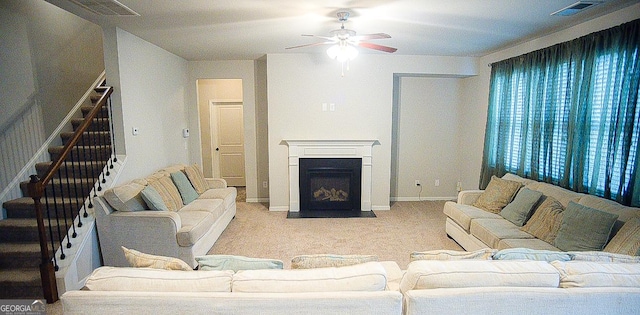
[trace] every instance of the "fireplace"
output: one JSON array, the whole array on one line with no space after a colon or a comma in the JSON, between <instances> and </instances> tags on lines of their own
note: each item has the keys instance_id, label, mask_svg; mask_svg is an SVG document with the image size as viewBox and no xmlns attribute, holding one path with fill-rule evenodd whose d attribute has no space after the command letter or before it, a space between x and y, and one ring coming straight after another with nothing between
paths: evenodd
<instances>
[{"instance_id":1,"label":"fireplace","mask_svg":"<svg viewBox=\"0 0 640 315\"><path fill-rule=\"evenodd\" d=\"M352 159L359 160L361 164L360 201L360 205L353 208L363 213L373 213L371 204L372 178L372 149L373 145L379 142L376 140L282 140L288 147L289 187L289 203L288 207L282 207L284 211L288 210L290 215L300 212L301 208L300 199L300 161L307 159ZM341 210L336 210L332 212L348 212ZM277 207L269 207L272 209Z\"/></svg>"},{"instance_id":2,"label":"fireplace","mask_svg":"<svg viewBox=\"0 0 640 315\"><path fill-rule=\"evenodd\" d=\"M299 180L300 202L300 212L332 210L360 211L361 205L361 180L362 158L302 158L299 162Z\"/></svg>"}]
</instances>

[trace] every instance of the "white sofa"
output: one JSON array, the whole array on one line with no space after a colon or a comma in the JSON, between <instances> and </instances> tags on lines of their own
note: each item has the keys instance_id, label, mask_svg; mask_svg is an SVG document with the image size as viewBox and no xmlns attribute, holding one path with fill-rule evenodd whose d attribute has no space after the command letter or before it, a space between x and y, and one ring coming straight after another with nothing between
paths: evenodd
<instances>
[{"instance_id":1,"label":"white sofa","mask_svg":"<svg viewBox=\"0 0 640 315\"><path fill-rule=\"evenodd\" d=\"M640 263L608 263L584 261L554 261L550 263L543 261L517 260L500 261L492 260L474 260L440 261L423 260L410 263L399 288L404 297L404 311L405 315L424 314L533 314L549 315L580 314L640 314Z\"/></svg>"},{"instance_id":2,"label":"white sofa","mask_svg":"<svg viewBox=\"0 0 640 315\"><path fill-rule=\"evenodd\" d=\"M169 211L153 211L141 197L141 191L153 182L162 181L169 188L178 192L176 187L171 187L171 173L182 172L189 168L193 170L196 165L174 165L158 171L148 177L135 180L106 191L102 196L94 198L95 212L100 248L104 264L108 266L130 266L122 250L122 246L150 254L180 258L192 267L198 266L195 257L206 254L236 214L236 198L237 192L235 187L228 187L223 179L202 179L204 185L197 199L186 205L179 199L175 202L177 210ZM162 198L171 198L167 192Z\"/></svg>"},{"instance_id":3,"label":"white sofa","mask_svg":"<svg viewBox=\"0 0 640 315\"><path fill-rule=\"evenodd\" d=\"M446 202L443 212L447 216L445 226L447 235L453 239L467 251L472 251L484 248L502 249L511 248L526 248L559 251L557 247L533 236L504 218L500 214L488 212L473 205L483 192L482 190L469 190L459 192L457 202ZM502 179L519 182L526 188L540 192L545 196L553 197L565 207L571 202L609 213L616 214L618 218L611 232L610 240L627 220L640 217L640 208L626 207L607 199L575 192L550 184L522 178L513 174L505 174Z\"/></svg>"},{"instance_id":4,"label":"white sofa","mask_svg":"<svg viewBox=\"0 0 640 315\"><path fill-rule=\"evenodd\" d=\"M61 296L64 314L265 314L402 314L402 296L397 288L402 271L395 262L369 262L348 267L293 270L243 270L235 273L229 270L221 271L182 271L141 268L121 268L103 267L96 269L87 281L85 289L67 292Z\"/></svg>"}]
</instances>

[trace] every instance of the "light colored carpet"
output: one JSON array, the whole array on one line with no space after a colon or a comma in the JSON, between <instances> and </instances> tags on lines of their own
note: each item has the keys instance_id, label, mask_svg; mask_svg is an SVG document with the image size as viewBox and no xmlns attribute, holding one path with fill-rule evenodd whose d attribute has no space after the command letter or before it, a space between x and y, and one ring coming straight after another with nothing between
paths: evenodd
<instances>
[{"instance_id":1,"label":"light colored carpet","mask_svg":"<svg viewBox=\"0 0 640 315\"><path fill-rule=\"evenodd\" d=\"M423 201L419 202L394 202L390 211L374 211L378 218L286 219L286 212L270 212L264 204L238 202L236 216L210 250L208 254L223 254L276 259L282 260L286 268L290 268L290 261L295 255L314 254L358 254L377 255L380 260L392 260L397 262L403 270L407 267L410 252L438 249L463 250L460 246L445 235L445 216L442 212L445 201Z\"/></svg>"}]
</instances>

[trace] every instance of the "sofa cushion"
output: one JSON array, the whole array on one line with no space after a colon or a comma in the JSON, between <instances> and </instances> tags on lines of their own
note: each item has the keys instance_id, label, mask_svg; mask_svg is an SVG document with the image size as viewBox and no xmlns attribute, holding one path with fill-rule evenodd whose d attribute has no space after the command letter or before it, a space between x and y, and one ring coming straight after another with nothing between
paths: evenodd
<instances>
[{"instance_id":1,"label":"sofa cushion","mask_svg":"<svg viewBox=\"0 0 640 315\"><path fill-rule=\"evenodd\" d=\"M512 248L498 251L497 253L493 255L493 260L526 260L545 261L549 262L558 260L561 261L570 261L573 256L565 252L544 250L538 250L527 248Z\"/></svg>"},{"instance_id":2,"label":"sofa cushion","mask_svg":"<svg viewBox=\"0 0 640 315\"><path fill-rule=\"evenodd\" d=\"M157 179L148 179L149 186L151 186L158 192L169 211L176 211L180 209L183 205L182 199L179 192L168 174L159 176Z\"/></svg>"},{"instance_id":3,"label":"sofa cushion","mask_svg":"<svg viewBox=\"0 0 640 315\"><path fill-rule=\"evenodd\" d=\"M385 291L387 278L385 268L378 262L368 262L362 264L340 267L305 269L277 270L248 270L238 271L233 278L232 288L233 292L272 293L328 292L347 291Z\"/></svg>"},{"instance_id":4,"label":"sofa cushion","mask_svg":"<svg viewBox=\"0 0 640 315\"><path fill-rule=\"evenodd\" d=\"M170 174L172 180L174 184L178 190L180 194L183 204L186 205L190 203L199 197L199 195L193 187L183 172L179 171Z\"/></svg>"},{"instance_id":5,"label":"sofa cushion","mask_svg":"<svg viewBox=\"0 0 640 315\"><path fill-rule=\"evenodd\" d=\"M131 267L142 268L147 268L171 270L175 270L192 271L193 269L187 263L180 259L172 257L153 255L142 253L138 251L121 246L125 256Z\"/></svg>"},{"instance_id":6,"label":"sofa cushion","mask_svg":"<svg viewBox=\"0 0 640 315\"><path fill-rule=\"evenodd\" d=\"M575 202L585 195L580 193L569 190L562 188L558 186L543 182L533 182L526 185L526 188L533 190L541 192L546 196L552 197L560 202L565 209L569 202L573 201Z\"/></svg>"},{"instance_id":7,"label":"sofa cushion","mask_svg":"<svg viewBox=\"0 0 640 315\"><path fill-rule=\"evenodd\" d=\"M541 240L550 244L553 244L561 225L564 208L555 198L546 195L543 202L537 208L532 216L521 229L521 230L530 234Z\"/></svg>"},{"instance_id":8,"label":"sofa cushion","mask_svg":"<svg viewBox=\"0 0 640 315\"><path fill-rule=\"evenodd\" d=\"M521 227L529 218L532 211L542 196L541 192L531 190L523 187L517 194L512 202L505 206L500 213L500 215L512 223Z\"/></svg>"},{"instance_id":9,"label":"sofa cushion","mask_svg":"<svg viewBox=\"0 0 640 315\"><path fill-rule=\"evenodd\" d=\"M604 251L629 255L640 255L640 218L633 218L628 220L604 248Z\"/></svg>"},{"instance_id":10,"label":"sofa cushion","mask_svg":"<svg viewBox=\"0 0 640 315\"><path fill-rule=\"evenodd\" d=\"M140 211L148 209L146 204L141 195L141 193L145 186L134 182L131 182L106 190L103 195L111 207L118 211Z\"/></svg>"},{"instance_id":11,"label":"sofa cushion","mask_svg":"<svg viewBox=\"0 0 640 315\"><path fill-rule=\"evenodd\" d=\"M487 245L492 248L497 248L501 239L528 239L533 238L533 236L521 230L510 222L504 219L475 219L471 222L470 233L474 236Z\"/></svg>"},{"instance_id":12,"label":"sofa cushion","mask_svg":"<svg viewBox=\"0 0 640 315\"><path fill-rule=\"evenodd\" d=\"M545 261L506 261L472 260L439 261L435 260L421 260L410 263L400 285L400 290L403 294L411 290L446 288L485 287L558 287L559 281L559 272Z\"/></svg>"},{"instance_id":13,"label":"sofa cushion","mask_svg":"<svg viewBox=\"0 0 640 315\"><path fill-rule=\"evenodd\" d=\"M578 204L574 202L570 202L563 214L563 220L553 245L565 251L579 251L602 250L609 239L613 226L619 216Z\"/></svg>"},{"instance_id":14,"label":"sofa cushion","mask_svg":"<svg viewBox=\"0 0 640 315\"><path fill-rule=\"evenodd\" d=\"M164 201L156 189L152 186L146 186L141 193L142 198L145 202L147 206L150 210L165 211L169 210Z\"/></svg>"},{"instance_id":15,"label":"sofa cushion","mask_svg":"<svg viewBox=\"0 0 640 315\"><path fill-rule=\"evenodd\" d=\"M591 287L640 287L640 264L612 263L603 263L583 261L570 261L566 262L556 261L551 263L560 273L561 277L560 282L560 288Z\"/></svg>"},{"instance_id":16,"label":"sofa cushion","mask_svg":"<svg viewBox=\"0 0 640 315\"><path fill-rule=\"evenodd\" d=\"M209 231L216 221L218 217L207 211L182 211L177 212L180 217L182 225L176 234L178 245L186 247L194 245L205 233Z\"/></svg>"},{"instance_id":17,"label":"sofa cushion","mask_svg":"<svg viewBox=\"0 0 640 315\"><path fill-rule=\"evenodd\" d=\"M522 184L518 182L506 180L499 178L494 175L491 179L485 190L476 201L473 205L477 207L493 213L498 213L509 203L510 203L518 191L522 186Z\"/></svg>"},{"instance_id":18,"label":"sofa cushion","mask_svg":"<svg viewBox=\"0 0 640 315\"><path fill-rule=\"evenodd\" d=\"M88 290L95 291L144 291L167 292L231 292L232 271L205 271L191 272L145 268L109 267L98 267L87 279L85 286Z\"/></svg>"},{"instance_id":19,"label":"sofa cushion","mask_svg":"<svg viewBox=\"0 0 640 315\"><path fill-rule=\"evenodd\" d=\"M341 267L359 264L367 262L378 261L378 257L374 255L344 255L322 254L316 255L301 255L293 257L291 261L291 269L305 269L318 268L337 267Z\"/></svg>"},{"instance_id":20,"label":"sofa cushion","mask_svg":"<svg viewBox=\"0 0 640 315\"><path fill-rule=\"evenodd\" d=\"M447 250L435 250L419 252L414 252L410 254L410 261L421 260L459 260L470 259L491 260L493 254L497 252L497 250L489 248L485 248L478 250L469 252L465 251Z\"/></svg>"},{"instance_id":21,"label":"sofa cushion","mask_svg":"<svg viewBox=\"0 0 640 315\"><path fill-rule=\"evenodd\" d=\"M208 190L209 188L204 176L203 172L197 164L185 166L183 170L187 177L190 181L193 186L198 193L201 194Z\"/></svg>"},{"instance_id":22,"label":"sofa cushion","mask_svg":"<svg viewBox=\"0 0 640 315\"><path fill-rule=\"evenodd\" d=\"M197 199L187 205L183 206L180 212L185 211L204 211L209 212L213 214L216 219L222 216L226 209L223 204L223 200L219 199Z\"/></svg>"},{"instance_id":23,"label":"sofa cushion","mask_svg":"<svg viewBox=\"0 0 640 315\"><path fill-rule=\"evenodd\" d=\"M470 205L459 204L452 202L446 202L444 208L443 212L456 223L461 227L468 233L470 229L471 222L473 219L484 218L499 219L503 219L499 214L491 213Z\"/></svg>"},{"instance_id":24,"label":"sofa cushion","mask_svg":"<svg viewBox=\"0 0 640 315\"><path fill-rule=\"evenodd\" d=\"M500 250L514 248L528 248L536 250L560 251L558 248L540 239L536 238L529 239L501 239L498 245L497 249Z\"/></svg>"},{"instance_id":25,"label":"sofa cushion","mask_svg":"<svg viewBox=\"0 0 640 315\"><path fill-rule=\"evenodd\" d=\"M194 258L198 262L199 270L232 270L236 272L240 270L275 269L283 269L283 262L279 260L259 258L253 258L241 256L227 255L207 255L203 256L198 256Z\"/></svg>"},{"instance_id":26,"label":"sofa cushion","mask_svg":"<svg viewBox=\"0 0 640 315\"><path fill-rule=\"evenodd\" d=\"M220 199L224 201L224 207L229 208L236 202L237 192L236 187L229 187L225 188L208 189L197 198L200 199Z\"/></svg>"}]
</instances>

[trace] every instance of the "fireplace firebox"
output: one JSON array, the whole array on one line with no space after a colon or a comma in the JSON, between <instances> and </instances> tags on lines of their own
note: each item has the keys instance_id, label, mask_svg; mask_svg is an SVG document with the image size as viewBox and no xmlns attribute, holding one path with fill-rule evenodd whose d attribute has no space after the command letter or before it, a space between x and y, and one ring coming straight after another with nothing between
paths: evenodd
<instances>
[{"instance_id":1,"label":"fireplace firebox","mask_svg":"<svg viewBox=\"0 0 640 315\"><path fill-rule=\"evenodd\" d=\"M322 211L326 210L331 211L341 210L350 211L361 211L361 186L362 158L301 158L299 166L300 212L311 211Z\"/></svg>"}]
</instances>

